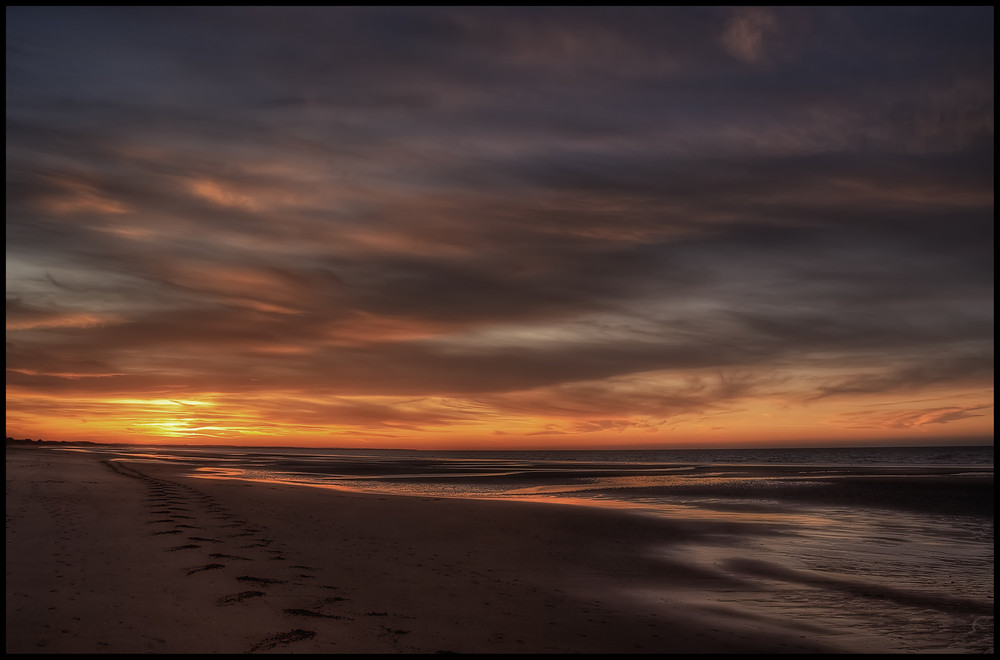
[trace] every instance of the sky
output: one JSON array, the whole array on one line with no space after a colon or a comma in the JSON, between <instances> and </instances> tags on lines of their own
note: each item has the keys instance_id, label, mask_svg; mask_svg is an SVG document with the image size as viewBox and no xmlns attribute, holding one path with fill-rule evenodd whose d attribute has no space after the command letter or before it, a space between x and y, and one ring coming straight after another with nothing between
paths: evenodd
<instances>
[{"instance_id":1,"label":"sky","mask_svg":"<svg viewBox=\"0 0 1000 660\"><path fill-rule=\"evenodd\" d=\"M6 420L8 437L69 441L450 449L591 448L993 444L993 7L224 7L7 7Z\"/></svg>"}]
</instances>

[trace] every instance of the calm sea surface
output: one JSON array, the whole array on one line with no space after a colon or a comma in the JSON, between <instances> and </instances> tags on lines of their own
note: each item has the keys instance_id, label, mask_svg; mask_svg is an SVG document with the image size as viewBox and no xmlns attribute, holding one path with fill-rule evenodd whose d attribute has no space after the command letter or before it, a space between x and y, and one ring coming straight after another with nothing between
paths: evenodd
<instances>
[{"instance_id":1,"label":"calm sea surface","mask_svg":"<svg viewBox=\"0 0 1000 660\"><path fill-rule=\"evenodd\" d=\"M727 595L727 603L714 602L715 613L757 611L802 627L835 625L853 640L871 639L871 648L905 652L993 653L993 447L610 451L435 451L204 447L99 447L87 449L130 460L175 461L188 465L199 477L275 481L355 491L431 497L499 498L618 508L629 514L667 517L703 531L697 542L681 544L668 539L654 552L700 569L727 572L754 586Z\"/></svg>"}]
</instances>

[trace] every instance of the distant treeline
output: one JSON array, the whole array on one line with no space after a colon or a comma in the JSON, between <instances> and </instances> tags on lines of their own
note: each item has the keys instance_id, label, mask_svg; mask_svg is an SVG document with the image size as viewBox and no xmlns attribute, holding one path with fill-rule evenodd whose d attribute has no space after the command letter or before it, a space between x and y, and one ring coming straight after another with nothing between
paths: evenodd
<instances>
[{"instance_id":1,"label":"distant treeline","mask_svg":"<svg viewBox=\"0 0 1000 660\"><path fill-rule=\"evenodd\" d=\"M34 440L29 438L23 439L18 439L10 437L6 437L6 445L35 445L42 444L53 445L57 444L88 445L97 445L102 443L97 443L86 441L67 442L61 441L48 441L40 439Z\"/></svg>"}]
</instances>

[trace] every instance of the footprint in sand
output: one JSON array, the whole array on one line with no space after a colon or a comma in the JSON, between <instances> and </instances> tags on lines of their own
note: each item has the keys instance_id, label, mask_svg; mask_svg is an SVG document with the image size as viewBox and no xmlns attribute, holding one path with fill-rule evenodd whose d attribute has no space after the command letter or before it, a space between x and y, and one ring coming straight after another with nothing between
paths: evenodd
<instances>
[{"instance_id":1,"label":"footprint in sand","mask_svg":"<svg viewBox=\"0 0 1000 660\"><path fill-rule=\"evenodd\" d=\"M287 614L295 616L300 616L317 618L344 619L345 617L338 615L333 615L325 614L311 610L299 608L287 608L283 611Z\"/></svg>"},{"instance_id":2,"label":"footprint in sand","mask_svg":"<svg viewBox=\"0 0 1000 660\"><path fill-rule=\"evenodd\" d=\"M250 559L246 557L237 556L223 553L210 553L209 557L217 559L232 559L237 560L250 561Z\"/></svg>"},{"instance_id":3,"label":"footprint in sand","mask_svg":"<svg viewBox=\"0 0 1000 660\"><path fill-rule=\"evenodd\" d=\"M207 564L189 569L187 571L187 575L191 575L196 573L205 571L210 570L215 570L225 568L223 564L212 563L214 564Z\"/></svg>"},{"instance_id":4,"label":"footprint in sand","mask_svg":"<svg viewBox=\"0 0 1000 660\"><path fill-rule=\"evenodd\" d=\"M274 634L269 636L251 647L249 652L269 650L278 646L308 639L314 638L318 634L314 631L299 629L294 629L287 632Z\"/></svg>"},{"instance_id":5,"label":"footprint in sand","mask_svg":"<svg viewBox=\"0 0 1000 660\"><path fill-rule=\"evenodd\" d=\"M282 584L287 582L286 580L267 578L248 576L240 576L236 578L239 581L260 584Z\"/></svg>"},{"instance_id":6,"label":"footprint in sand","mask_svg":"<svg viewBox=\"0 0 1000 660\"><path fill-rule=\"evenodd\" d=\"M248 599L253 598L266 596L266 593L261 591L252 590L250 591L245 591L230 595L224 596L217 601L218 605L223 606L241 602Z\"/></svg>"}]
</instances>

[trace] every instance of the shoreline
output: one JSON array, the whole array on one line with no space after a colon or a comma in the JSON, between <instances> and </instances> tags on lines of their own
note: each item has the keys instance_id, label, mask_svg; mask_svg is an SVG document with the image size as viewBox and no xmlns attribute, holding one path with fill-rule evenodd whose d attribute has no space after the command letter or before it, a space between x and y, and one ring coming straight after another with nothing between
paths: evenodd
<instances>
[{"instance_id":1,"label":"shoreline","mask_svg":"<svg viewBox=\"0 0 1000 660\"><path fill-rule=\"evenodd\" d=\"M7 653L16 653L710 653L822 653L899 652L880 641L817 625L806 626L723 605L728 593L749 587L737 574L702 569L654 551L657 546L704 543L704 531L673 521L601 509L550 504L358 493L294 485L194 478L172 464L109 460L83 453L7 448Z\"/></svg>"}]
</instances>

